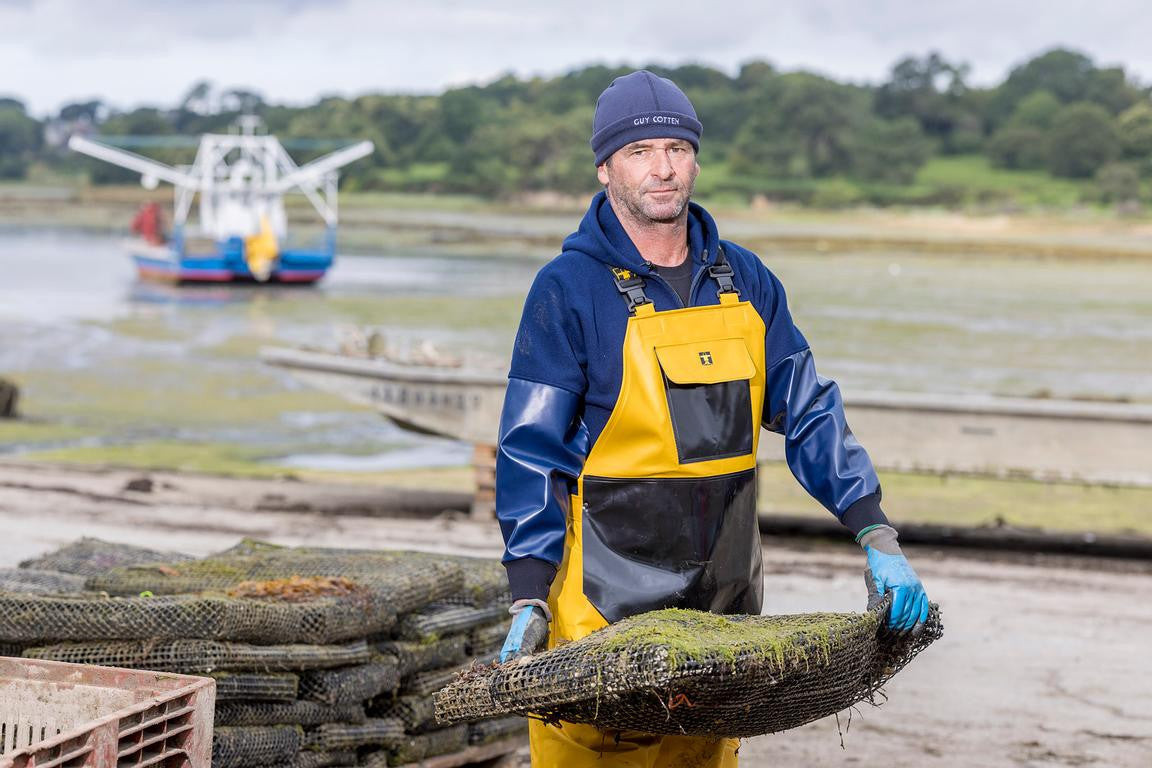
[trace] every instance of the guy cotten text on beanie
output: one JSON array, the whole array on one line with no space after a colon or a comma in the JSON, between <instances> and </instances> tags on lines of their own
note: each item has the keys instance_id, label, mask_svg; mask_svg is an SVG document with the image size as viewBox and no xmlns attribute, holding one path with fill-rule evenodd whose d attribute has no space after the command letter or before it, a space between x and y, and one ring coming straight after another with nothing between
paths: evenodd
<instances>
[{"instance_id":1,"label":"guy cotten text on beanie","mask_svg":"<svg viewBox=\"0 0 1152 768\"><path fill-rule=\"evenodd\" d=\"M643 139L662 138L685 139L698 151L702 127L688 98L671 80L659 77L644 69L615 79L598 99L593 124L593 134L590 142L598 167L616 151L629 143Z\"/></svg>"}]
</instances>

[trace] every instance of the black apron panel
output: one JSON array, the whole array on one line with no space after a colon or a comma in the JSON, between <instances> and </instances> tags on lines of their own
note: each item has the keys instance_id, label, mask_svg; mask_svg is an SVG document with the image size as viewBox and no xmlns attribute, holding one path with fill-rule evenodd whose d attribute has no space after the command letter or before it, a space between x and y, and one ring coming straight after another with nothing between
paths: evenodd
<instances>
[{"instance_id":1,"label":"black apron panel","mask_svg":"<svg viewBox=\"0 0 1152 768\"><path fill-rule=\"evenodd\" d=\"M761 552L757 521L755 469L737 473L707 478L633 479L584 478L583 558L584 594L609 623L648 610L675 607L726 613L760 613L762 597Z\"/></svg>"},{"instance_id":2,"label":"black apron panel","mask_svg":"<svg viewBox=\"0 0 1152 768\"><path fill-rule=\"evenodd\" d=\"M678 384L664 377L664 381L680 464L748 455L753 449L753 425L749 380L740 380L706 384Z\"/></svg>"}]
</instances>

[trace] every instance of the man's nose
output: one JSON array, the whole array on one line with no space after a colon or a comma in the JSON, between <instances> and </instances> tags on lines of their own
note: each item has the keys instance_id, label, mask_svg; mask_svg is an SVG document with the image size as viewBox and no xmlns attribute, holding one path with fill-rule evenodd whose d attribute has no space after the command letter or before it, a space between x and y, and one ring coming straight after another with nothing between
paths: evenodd
<instances>
[{"instance_id":1,"label":"man's nose","mask_svg":"<svg viewBox=\"0 0 1152 768\"><path fill-rule=\"evenodd\" d=\"M667 179L673 176L675 172L668 151L656 151L654 154L654 162L653 175L663 179Z\"/></svg>"}]
</instances>

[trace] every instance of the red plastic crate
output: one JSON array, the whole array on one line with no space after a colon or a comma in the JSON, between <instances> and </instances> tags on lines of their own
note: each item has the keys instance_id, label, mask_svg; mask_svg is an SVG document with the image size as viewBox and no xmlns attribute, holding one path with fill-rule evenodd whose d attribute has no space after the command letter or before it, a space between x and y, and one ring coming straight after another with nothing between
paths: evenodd
<instances>
[{"instance_id":1,"label":"red plastic crate","mask_svg":"<svg viewBox=\"0 0 1152 768\"><path fill-rule=\"evenodd\" d=\"M18 658L0 657L0 768L78 768L82 766L128 768L148 766L203 768L210 767L215 694L215 680L185 675Z\"/></svg>"}]
</instances>

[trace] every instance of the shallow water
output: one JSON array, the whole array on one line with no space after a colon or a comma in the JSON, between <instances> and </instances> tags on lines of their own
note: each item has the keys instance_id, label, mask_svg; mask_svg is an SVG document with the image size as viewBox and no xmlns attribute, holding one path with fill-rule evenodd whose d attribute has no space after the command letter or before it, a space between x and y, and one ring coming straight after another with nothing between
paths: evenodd
<instances>
[{"instance_id":1,"label":"shallow water","mask_svg":"<svg viewBox=\"0 0 1152 768\"><path fill-rule=\"evenodd\" d=\"M256 353L260 346L282 344L335 345L353 326L384 325L389 344L402 349L432 338L441 348L501 362L507 355L508 334L458 326L477 307L507 306L511 323L516 304L502 299L514 291L522 296L537 266L514 259L402 253L341 256L325 280L316 287L174 286L138 281L118 238L79 232L0 232L0 374L15 379L22 387L21 411L31 420L15 437L13 424L0 425L0 453L147 443L228 444L243 458L263 459L288 468L367 470L410 467L413 450L424 466L467 464L470 453L459 445L408 434L370 413L301 387L285 372L262 365ZM438 307L440 322L429 324L414 316L409 306Z\"/></svg>"},{"instance_id":2,"label":"shallow water","mask_svg":"<svg viewBox=\"0 0 1152 768\"><path fill-rule=\"evenodd\" d=\"M280 466L358 471L411 467L466 463L468 454L461 446L410 435L362 409L305 388L286 373L259 363L260 346L307 344L333 347L354 328L375 327L394 349L404 350L429 339L444 352L498 367L505 365L525 291L543 259L534 256L427 249L341 255L325 281L313 288L178 287L139 282L117 237L71 232L0 230L0 372L22 385L24 423L0 425L0 453L81 449L81 459L98 459L100 449L131 460L131 446L158 446L154 452L198 445L201 453ZM1152 267L1138 260L1050 260L1014 257L901 253L820 254L779 252L763 256L787 287L791 312L811 343L823 374L837 379L845 390L901 390L1152 401Z\"/></svg>"}]
</instances>

